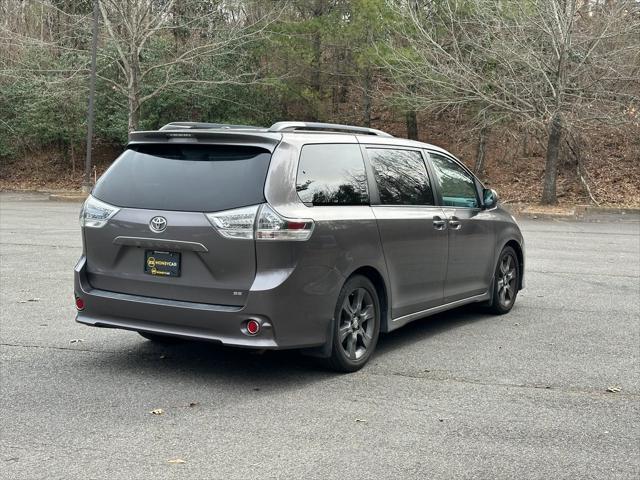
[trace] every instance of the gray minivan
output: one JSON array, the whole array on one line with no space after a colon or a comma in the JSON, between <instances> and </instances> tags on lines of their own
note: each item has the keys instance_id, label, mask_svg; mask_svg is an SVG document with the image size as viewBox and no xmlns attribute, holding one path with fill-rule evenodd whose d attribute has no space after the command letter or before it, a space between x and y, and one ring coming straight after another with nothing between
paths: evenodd
<instances>
[{"instance_id":1,"label":"gray minivan","mask_svg":"<svg viewBox=\"0 0 640 480\"><path fill-rule=\"evenodd\" d=\"M257 349L300 349L323 358L338 371L355 371L363 366L374 351L380 332L389 332L419 318L469 303L477 303L500 315L510 311L523 284L524 240L515 219L499 205L496 192L485 187L463 164L446 151L433 145L397 138L378 130L344 125L281 121L268 128L182 122L169 124L157 131L131 132L127 149L100 178L81 210L83 253L75 268L76 321L87 325L135 330L148 339L161 342L192 338Z\"/></svg>"}]
</instances>

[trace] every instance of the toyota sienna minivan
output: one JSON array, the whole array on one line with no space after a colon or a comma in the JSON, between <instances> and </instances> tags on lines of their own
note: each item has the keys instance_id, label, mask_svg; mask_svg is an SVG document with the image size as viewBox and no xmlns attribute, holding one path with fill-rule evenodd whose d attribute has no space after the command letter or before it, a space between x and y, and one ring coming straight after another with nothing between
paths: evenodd
<instances>
[{"instance_id":1,"label":"toyota sienna minivan","mask_svg":"<svg viewBox=\"0 0 640 480\"><path fill-rule=\"evenodd\" d=\"M268 128L182 122L169 124L157 131L131 132L127 149L99 179L80 212L84 250L75 268L76 321L88 325L133 330L149 340L164 342L177 339L207 340L227 345L260 349L299 349L321 358L338 371L356 371L371 357L381 332L390 332L414 320L465 304L476 303L499 315L510 311L524 282L524 240L515 219L499 205L496 191L485 189L479 180L450 153L433 145L397 138L379 130L334 124L279 122Z\"/></svg>"}]
</instances>

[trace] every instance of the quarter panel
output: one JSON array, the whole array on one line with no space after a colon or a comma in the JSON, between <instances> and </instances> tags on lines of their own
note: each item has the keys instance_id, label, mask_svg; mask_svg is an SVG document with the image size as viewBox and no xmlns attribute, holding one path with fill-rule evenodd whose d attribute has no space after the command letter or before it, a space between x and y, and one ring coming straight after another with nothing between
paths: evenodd
<instances>
[{"instance_id":1,"label":"quarter panel","mask_svg":"<svg viewBox=\"0 0 640 480\"><path fill-rule=\"evenodd\" d=\"M270 205L282 216L292 219L313 219L315 226L311 238L304 242L278 242L256 241L257 273L251 295L255 297L253 290L269 276L277 277L276 271L287 270L293 272L283 283L282 293L270 307L280 312L275 329L279 336L278 324L282 324L288 335L299 335L304 333L315 338L319 335L325 340L340 290L348 277L360 267L367 266L375 268L383 278L387 287L387 297L391 300L387 275L376 219L369 205L307 206L301 202L295 189L298 164L301 149L305 144L328 143L356 144L355 136L299 134L283 135L283 139L273 154L265 186L265 197ZM296 316L292 316L290 307L295 304Z\"/></svg>"}]
</instances>

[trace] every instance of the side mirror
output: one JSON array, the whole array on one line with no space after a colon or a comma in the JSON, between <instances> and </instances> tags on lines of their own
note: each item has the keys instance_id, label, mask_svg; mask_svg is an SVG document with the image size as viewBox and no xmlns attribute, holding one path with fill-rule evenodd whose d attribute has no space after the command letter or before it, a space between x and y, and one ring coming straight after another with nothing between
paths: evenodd
<instances>
[{"instance_id":1,"label":"side mirror","mask_svg":"<svg viewBox=\"0 0 640 480\"><path fill-rule=\"evenodd\" d=\"M497 204L499 198L497 192L493 189L483 189L483 205L485 209L489 209L494 208Z\"/></svg>"}]
</instances>

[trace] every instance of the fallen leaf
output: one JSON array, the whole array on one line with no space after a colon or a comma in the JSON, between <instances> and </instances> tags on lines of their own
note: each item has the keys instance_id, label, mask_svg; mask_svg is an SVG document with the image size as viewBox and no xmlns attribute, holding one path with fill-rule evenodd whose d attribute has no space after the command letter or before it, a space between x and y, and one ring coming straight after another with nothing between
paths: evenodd
<instances>
[{"instance_id":1,"label":"fallen leaf","mask_svg":"<svg viewBox=\"0 0 640 480\"><path fill-rule=\"evenodd\" d=\"M68 343L72 344L84 342L84 340L82 339L73 339Z\"/></svg>"},{"instance_id":2,"label":"fallen leaf","mask_svg":"<svg viewBox=\"0 0 640 480\"><path fill-rule=\"evenodd\" d=\"M621 387L617 386L610 386L605 390L608 392L613 393L617 393L621 391Z\"/></svg>"},{"instance_id":3,"label":"fallen leaf","mask_svg":"<svg viewBox=\"0 0 640 480\"><path fill-rule=\"evenodd\" d=\"M174 459L167 460L168 463L175 464L182 464L186 463L186 461L182 459L178 458Z\"/></svg>"},{"instance_id":4,"label":"fallen leaf","mask_svg":"<svg viewBox=\"0 0 640 480\"><path fill-rule=\"evenodd\" d=\"M164 414L164 410L160 408L156 408L158 409L153 409L153 410L149 412L154 415L160 415Z\"/></svg>"}]
</instances>

